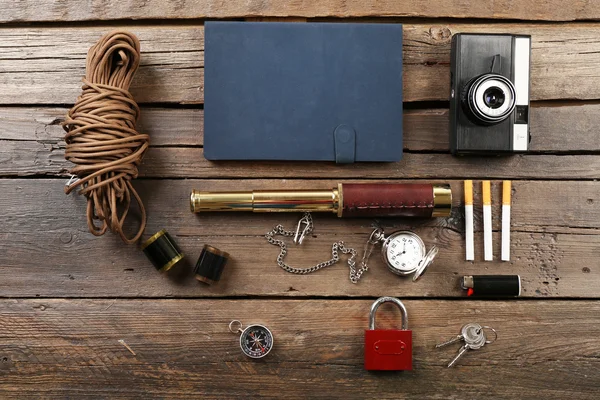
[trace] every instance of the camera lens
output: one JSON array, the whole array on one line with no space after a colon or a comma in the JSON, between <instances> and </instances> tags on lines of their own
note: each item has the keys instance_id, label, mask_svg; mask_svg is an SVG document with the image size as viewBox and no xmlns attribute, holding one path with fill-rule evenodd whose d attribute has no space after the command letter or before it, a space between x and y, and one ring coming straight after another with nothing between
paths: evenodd
<instances>
[{"instance_id":1,"label":"camera lens","mask_svg":"<svg viewBox=\"0 0 600 400\"><path fill-rule=\"evenodd\" d=\"M503 91L497 87L489 87L484 93L484 102L489 108L496 109L502 106L505 100L505 96Z\"/></svg>"},{"instance_id":2,"label":"camera lens","mask_svg":"<svg viewBox=\"0 0 600 400\"><path fill-rule=\"evenodd\" d=\"M476 77L467 84L463 96L463 104L468 115L477 123L486 125L490 125L498 123L506 119L514 111L515 107L516 92L513 84L510 80L503 76L498 74L488 73Z\"/></svg>"}]
</instances>

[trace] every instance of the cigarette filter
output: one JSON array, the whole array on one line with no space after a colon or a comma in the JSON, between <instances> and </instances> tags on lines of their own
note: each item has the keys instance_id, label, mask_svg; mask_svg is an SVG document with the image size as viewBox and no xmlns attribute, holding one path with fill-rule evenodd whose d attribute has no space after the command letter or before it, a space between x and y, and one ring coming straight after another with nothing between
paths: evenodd
<instances>
[{"instance_id":1,"label":"cigarette filter","mask_svg":"<svg viewBox=\"0 0 600 400\"><path fill-rule=\"evenodd\" d=\"M490 181L482 181L483 201L483 217L484 239L484 261L493 261L492 235L492 226L491 203L491 194Z\"/></svg>"},{"instance_id":2,"label":"cigarette filter","mask_svg":"<svg viewBox=\"0 0 600 400\"><path fill-rule=\"evenodd\" d=\"M474 238L473 215L473 184L472 180L464 180L464 190L465 212L465 238L466 256L466 260L470 261L474 260Z\"/></svg>"},{"instance_id":3,"label":"cigarette filter","mask_svg":"<svg viewBox=\"0 0 600 400\"><path fill-rule=\"evenodd\" d=\"M511 191L511 181L503 181L502 208L502 232L501 255L501 261L510 261L510 225Z\"/></svg>"}]
</instances>

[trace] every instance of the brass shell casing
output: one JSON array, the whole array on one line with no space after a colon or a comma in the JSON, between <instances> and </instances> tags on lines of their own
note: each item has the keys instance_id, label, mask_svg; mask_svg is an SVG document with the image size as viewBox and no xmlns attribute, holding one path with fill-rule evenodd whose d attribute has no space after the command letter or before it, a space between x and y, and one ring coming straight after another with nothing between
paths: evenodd
<instances>
[{"instance_id":1,"label":"brass shell casing","mask_svg":"<svg viewBox=\"0 0 600 400\"><path fill-rule=\"evenodd\" d=\"M190 200L191 212L218 211L242 211L265 212L326 212L337 213L340 206L339 190L337 188L326 190L294 190L227 192L205 192L192 190Z\"/></svg>"},{"instance_id":2,"label":"brass shell casing","mask_svg":"<svg viewBox=\"0 0 600 400\"><path fill-rule=\"evenodd\" d=\"M432 213L432 217L446 217L450 216L452 208L452 193L451 188L449 184L434 184L433 187L433 197L434 209Z\"/></svg>"}]
</instances>

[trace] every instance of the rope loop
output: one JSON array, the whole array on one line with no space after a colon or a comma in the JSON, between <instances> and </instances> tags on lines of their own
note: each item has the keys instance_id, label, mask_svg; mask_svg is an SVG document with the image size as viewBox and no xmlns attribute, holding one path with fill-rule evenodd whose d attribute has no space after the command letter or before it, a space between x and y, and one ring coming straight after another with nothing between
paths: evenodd
<instances>
[{"instance_id":1,"label":"rope loop","mask_svg":"<svg viewBox=\"0 0 600 400\"><path fill-rule=\"evenodd\" d=\"M128 244L135 243L141 236L146 226L146 210L137 192L130 182L138 176L138 167L149 145L149 136L136 132L135 125L139 117L140 109L128 89L140 62L140 43L136 36L128 32L114 31L104 36L89 51L87 56L86 75L83 80L82 93L68 114L63 125L66 145L65 158L75 164L70 173L80 178L65 186L65 193L69 193L79 187L79 193L87 197L87 222L91 233L97 236L102 235L108 230L120 235L123 241ZM123 232L123 226L131 204L131 196L138 203L141 213L140 227L135 235L129 239ZM94 221L101 221L99 226Z\"/></svg>"}]
</instances>

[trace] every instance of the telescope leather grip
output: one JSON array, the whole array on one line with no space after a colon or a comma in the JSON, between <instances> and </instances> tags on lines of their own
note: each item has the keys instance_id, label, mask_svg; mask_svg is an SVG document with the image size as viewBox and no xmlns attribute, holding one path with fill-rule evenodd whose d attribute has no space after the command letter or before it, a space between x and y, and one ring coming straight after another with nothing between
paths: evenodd
<instances>
[{"instance_id":1,"label":"telescope leather grip","mask_svg":"<svg viewBox=\"0 0 600 400\"><path fill-rule=\"evenodd\" d=\"M342 217L432 217L434 209L434 192L432 184L380 184L342 184L343 200Z\"/></svg>"}]
</instances>

